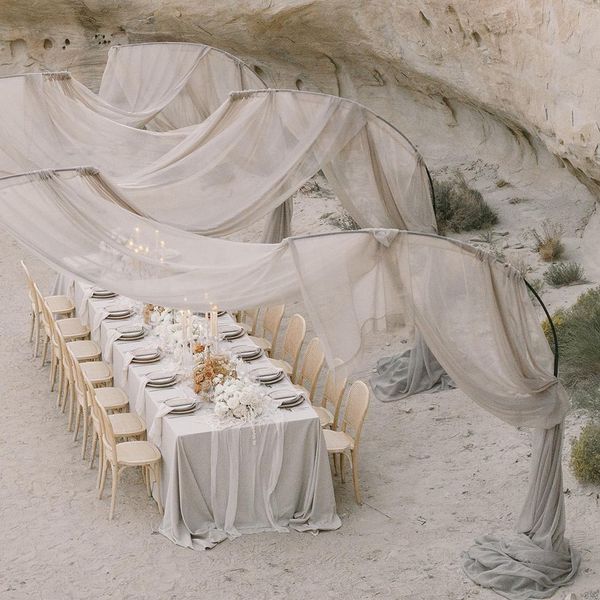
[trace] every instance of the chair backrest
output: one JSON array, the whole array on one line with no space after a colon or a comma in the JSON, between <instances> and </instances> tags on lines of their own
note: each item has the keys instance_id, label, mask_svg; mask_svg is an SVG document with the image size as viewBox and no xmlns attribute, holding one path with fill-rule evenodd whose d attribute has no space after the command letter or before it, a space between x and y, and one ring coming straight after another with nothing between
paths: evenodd
<instances>
[{"instance_id":1,"label":"chair backrest","mask_svg":"<svg viewBox=\"0 0 600 600\"><path fill-rule=\"evenodd\" d=\"M265 309L262 326L262 335L271 342L271 355L274 355L278 335L285 308L285 304L277 305L270 306Z\"/></svg>"},{"instance_id":2,"label":"chair backrest","mask_svg":"<svg viewBox=\"0 0 600 600\"><path fill-rule=\"evenodd\" d=\"M286 331L283 342L282 358L288 362L292 367L292 381L295 381L301 348L305 338L306 330L306 323L304 318L298 314L294 314L290 319Z\"/></svg>"},{"instance_id":3,"label":"chair backrest","mask_svg":"<svg viewBox=\"0 0 600 600\"><path fill-rule=\"evenodd\" d=\"M39 291L37 284L33 283L33 290L37 298L37 305L39 309L42 323L45 332L52 342L56 344L56 335L57 329L54 317L42 295Z\"/></svg>"},{"instance_id":4,"label":"chair backrest","mask_svg":"<svg viewBox=\"0 0 600 600\"><path fill-rule=\"evenodd\" d=\"M108 458L116 461L117 454L116 451L116 440L111 423L105 408L99 403L95 402L95 408L100 418L102 441Z\"/></svg>"},{"instance_id":5,"label":"chair backrest","mask_svg":"<svg viewBox=\"0 0 600 600\"><path fill-rule=\"evenodd\" d=\"M342 359L336 358L334 361L334 367L329 369L326 380L321 405L331 411L334 416L333 424L333 428L336 429L343 396L347 383L348 378L345 369L340 368L343 363Z\"/></svg>"},{"instance_id":6,"label":"chair backrest","mask_svg":"<svg viewBox=\"0 0 600 600\"><path fill-rule=\"evenodd\" d=\"M248 332L253 335L256 330L259 313L259 307L241 310L240 321L244 323L248 326Z\"/></svg>"},{"instance_id":7,"label":"chair backrest","mask_svg":"<svg viewBox=\"0 0 600 600\"><path fill-rule=\"evenodd\" d=\"M37 313L39 313L40 309L37 296L35 283L25 263L21 260L20 262L21 266L24 271L26 277L28 289L28 294L33 310Z\"/></svg>"},{"instance_id":8,"label":"chair backrest","mask_svg":"<svg viewBox=\"0 0 600 600\"><path fill-rule=\"evenodd\" d=\"M343 420L342 431L348 432L353 436L355 450L358 446L362 428L367 411L370 399L370 394L369 389L363 381L357 380L350 387Z\"/></svg>"},{"instance_id":9,"label":"chair backrest","mask_svg":"<svg viewBox=\"0 0 600 600\"><path fill-rule=\"evenodd\" d=\"M299 384L304 386L309 392L311 400L315 393L317 382L325 360L324 352L319 338L315 336L309 343L304 358L299 380Z\"/></svg>"},{"instance_id":10,"label":"chair backrest","mask_svg":"<svg viewBox=\"0 0 600 600\"><path fill-rule=\"evenodd\" d=\"M70 369L71 376L75 394L80 405L81 405L85 415L87 416L89 407L89 402L86 384L85 383L85 376L80 364L73 354L69 350L66 344L64 354L66 358L64 362L66 368Z\"/></svg>"},{"instance_id":11,"label":"chair backrest","mask_svg":"<svg viewBox=\"0 0 600 600\"><path fill-rule=\"evenodd\" d=\"M88 379L82 372L82 377L86 392L86 396L93 426L97 433L101 444L102 442L102 421L96 397L96 390Z\"/></svg>"}]
</instances>

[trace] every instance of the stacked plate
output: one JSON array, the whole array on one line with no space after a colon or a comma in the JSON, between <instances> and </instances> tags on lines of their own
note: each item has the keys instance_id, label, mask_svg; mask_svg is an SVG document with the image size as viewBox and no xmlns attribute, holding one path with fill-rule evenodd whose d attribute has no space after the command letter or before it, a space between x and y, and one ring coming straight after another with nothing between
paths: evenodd
<instances>
[{"instance_id":1,"label":"stacked plate","mask_svg":"<svg viewBox=\"0 0 600 600\"><path fill-rule=\"evenodd\" d=\"M250 374L255 381L262 384L269 385L277 383L284 379L285 375L283 370L273 367L264 367L253 370Z\"/></svg>"},{"instance_id":2,"label":"stacked plate","mask_svg":"<svg viewBox=\"0 0 600 600\"><path fill-rule=\"evenodd\" d=\"M145 328L141 325L133 325L123 326L116 329L121 334L119 340L124 341L132 341L141 339L145 336L146 332Z\"/></svg>"},{"instance_id":3,"label":"stacked plate","mask_svg":"<svg viewBox=\"0 0 600 600\"><path fill-rule=\"evenodd\" d=\"M130 317L133 313L131 307L125 306L110 306L105 308L108 313L107 319L115 320L120 319L125 319Z\"/></svg>"},{"instance_id":4,"label":"stacked plate","mask_svg":"<svg viewBox=\"0 0 600 600\"><path fill-rule=\"evenodd\" d=\"M238 346L231 349L231 352L236 356L247 362L253 361L259 358L263 355L263 350L256 346L245 345L247 346Z\"/></svg>"},{"instance_id":5,"label":"stacked plate","mask_svg":"<svg viewBox=\"0 0 600 600\"><path fill-rule=\"evenodd\" d=\"M159 349L155 347L151 347L147 348L140 348L132 351L133 356L132 361L133 363L142 364L146 364L156 362L161 359L161 354Z\"/></svg>"},{"instance_id":6,"label":"stacked plate","mask_svg":"<svg viewBox=\"0 0 600 600\"><path fill-rule=\"evenodd\" d=\"M148 379L147 386L155 388L163 388L172 386L177 383L177 374L171 372L159 371L148 374Z\"/></svg>"},{"instance_id":7,"label":"stacked plate","mask_svg":"<svg viewBox=\"0 0 600 600\"><path fill-rule=\"evenodd\" d=\"M118 294L109 290L104 289L100 288L94 288L92 294L92 298L101 299L115 298Z\"/></svg>"},{"instance_id":8,"label":"stacked plate","mask_svg":"<svg viewBox=\"0 0 600 600\"><path fill-rule=\"evenodd\" d=\"M198 408L199 404L196 400L189 399L189 398L182 397L180 398L172 398L165 400L164 404L167 406L172 408L170 414L189 414L194 412Z\"/></svg>"},{"instance_id":9,"label":"stacked plate","mask_svg":"<svg viewBox=\"0 0 600 600\"><path fill-rule=\"evenodd\" d=\"M223 340L227 341L231 341L239 338L245 335L245 331L240 325L230 324L232 325L227 325L221 328L220 332L221 332Z\"/></svg>"},{"instance_id":10,"label":"stacked plate","mask_svg":"<svg viewBox=\"0 0 600 600\"><path fill-rule=\"evenodd\" d=\"M268 394L274 400L280 402L279 408L292 408L301 405L305 399L303 395L292 390L276 390Z\"/></svg>"},{"instance_id":11,"label":"stacked plate","mask_svg":"<svg viewBox=\"0 0 600 600\"><path fill-rule=\"evenodd\" d=\"M223 310L218 310L217 313L217 317L221 317L226 315L227 313L227 311ZM195 314L198 316L202 317L206 317L207 315L207 313L205 312L197 312L193 314ZM210 315L210 313L208 313L209 317Z\"/></svg>"}]
</instances>

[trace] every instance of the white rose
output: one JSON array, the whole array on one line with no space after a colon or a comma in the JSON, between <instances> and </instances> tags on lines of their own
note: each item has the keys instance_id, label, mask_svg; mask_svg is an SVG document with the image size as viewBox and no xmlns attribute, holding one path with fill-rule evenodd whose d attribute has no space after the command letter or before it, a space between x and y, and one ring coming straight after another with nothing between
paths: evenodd
<instances>
[{"instance_id":1,"label":"white rose","mask_svg":"<svg viewBox=\"0 0 600 600\"><path fill-rule=\"evenodd\" d=\"M239 399L235 396L229 396L226 401L227 402L227 406L232 410L236 409L239 405Z\"/></svg>"},{"instance_id":2,"label":"white rose","mask_svg":"<svg viewBox=\"0 0 600 600\"><path fill-rule=\"evenodd\" d=\"M237 418L242 418L246 417L247 413L247 411L246 407L242 405L238 405L233 411L233 416Z\"/></svg>"},{"instance_id":3,"label":"white rose","mask_svg":"<svg viewBox=\"0 0 600 600\"><path fill-rule=\"evenodd\" d=\"M222 417L226 416L229 411L229 409L226 403L221 402L217 402L214 407L214 411L217 416L222 418Z\"/></svg>"}]
</instances>

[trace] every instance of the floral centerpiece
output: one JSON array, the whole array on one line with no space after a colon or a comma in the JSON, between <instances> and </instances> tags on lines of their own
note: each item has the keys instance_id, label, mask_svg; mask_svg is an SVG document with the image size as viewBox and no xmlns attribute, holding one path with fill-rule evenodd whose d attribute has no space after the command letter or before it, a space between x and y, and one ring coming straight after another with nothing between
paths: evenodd
<instances>
[{"instance_id":1,"label":"floral centerpiece","mask_svg":"<svg viewBox=\"0 0 600 600\"><path fill-rule=\"evenodd\" d=\"M224 355L212 354L206 349L196 356L196 363L193 369L194 392L198 394L202 392L207 393L211 391L215 384L215 380L218 376L221 383L224 379L234 379L237 377L236 368Z\"/></svg>"},{"instance_id":2,"label":"floral centerpiece","mask_svg":"<svg viewBox=\"0 0 600 600\"><path fill-rule=\"evenodd\" d=\"M223 419L232 418L248 422L263 414L267 405L268 396L260 385L246 378L238 379L217 375L214 379L214 389L213 393L214 411L217 416Z\"/></svg>"},{"instance_id":3,"label":"floral centerpiece","mask_svg":"<svg viewBox=\"0 0 600 600\"><path fill-rule=\"evenodd\" d=\"M194 346L198 340L202 339L205 335L201 319L195 316L185 316L184 312L172 309L155 306L150 319L155 324L154 328L154 332L159 338L162 344L167 350L176 354L180 353L184 346Z\"/></svg>"}]
</instances>

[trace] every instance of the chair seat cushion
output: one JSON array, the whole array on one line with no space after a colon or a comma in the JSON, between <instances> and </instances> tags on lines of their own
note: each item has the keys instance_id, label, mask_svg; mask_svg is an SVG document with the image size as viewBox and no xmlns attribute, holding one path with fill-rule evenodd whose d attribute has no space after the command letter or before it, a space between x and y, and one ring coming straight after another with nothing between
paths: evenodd
<instances>
[{"instance_id":1,"label":"chair seat cushion","mask_svg":"<svg viewBox=\"0 0 600 600\"><path fill-rule=\"evenodd\" d=\"M68 348L75 358L79 361L92 360L101 357L101 348L96 342L89 340L77 340L66 343Z\"/></svg>"},{"instance_id":2,"label":"chair seat cushion","mask_svg":"<svg viewBox=\"0 0 600 600\"><path fill-rule=\"evenodd\" d=\"M61 319L56 321L57 326L62 334L66 339L76 337L84 337L88 335L90 331L88 327L82 323L78 317L74 317L72 318Z\"/></svg>"},{"instance_id":3,"label":"chair seat cushion","mask_svg":"<svg viewBox=\"0 0 600 600\"><path fill-rule=\"evenodd\" d=\"M333 425L334 421L334 415L327 408L320 406L313 407L315 411L319 417L322 427L329 427Z\"/></svg>"},{"instance_id":4,"label":"chair seat cushion","mask_svg":"<svg viewBox=\"0 0 600 600\"><path fill-rule=\"evenodd\" d=\"M290 378L291 378L293 370L292 366L286 361L277 359L273 359L271 358L270 360L273 365L278 368L279 368L284 371L285 374Z\"/></svg>"},{"instance_id":5,"label":"chair seat cushion","mask_svg":"<svg viewBox=\"0 0 600 600\"><path fill-rule=\"evenodd\" d=\"M131 413L115 413L107 416L111 422L115 436L120 437L139 435L145 432L146 428L145 425L138 415Z\"/></svg>"},{"instance_id":6,"label":"chair seat cushion","mask_svg":"<svg viewBox=\"0 0 600 600\"><path fill-rule=\"evenodd\" d=\"M117 455L117 460L119 464L132 466L151 463L159 460L161 456L160 452L154 444L146 441L133 441L131 442L121 442L116 445Z\"/></svg>"},{"instance_id":7,"label":"chair seat cushion","mask_svg":"<svg viewBox=\"0 0 600 600\"><path fill-rule=\"evenodd\" d=\"M128 406L128 398L126 394L122 389L114 387L105 387L103 388L96 388L95 393L96 401L100 404L107 410L116 410L124 408Z\"/></svg>"},{"instance_id":8,"label":"chair seat cushion","mask_svg":"<svg viewBox=\"0 0 600 600\"><path fill-rule=\"evenodd\" d=\"M333 453L340 453L350 449L351 451L354 447L354 439L346 433L342 431L336 431L325 429L323 431L328 452Z\"/></svg>"},{"instance_id":9,"label":"chair seat cushion","mask_svg":"<svg viewBox=\"0 0 600 600\"><path fill-rule=\"evenodd\" d=\"M102 382L109 381L112 377L112 370L108 363L101 361L93 361L91 362L85 362L80 365L84 374L91 383Z\"/></svg>"},{"instance_id":10,"label":"chair seat cushion","mask_svg":"<svg viewBox=\"0 0 600 600\"><path fill-rule=\"evenodd\" d=\"M72 312L75 308L73 301L67 296L63 295L57 295L53 296L46 296L44 299L48 306L51 312L55 314L63 314Z\"/></svg>"}]
</instances>

